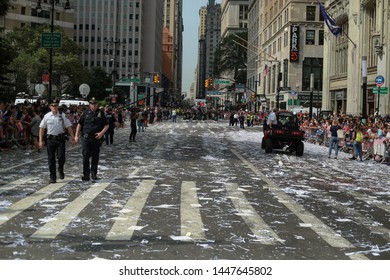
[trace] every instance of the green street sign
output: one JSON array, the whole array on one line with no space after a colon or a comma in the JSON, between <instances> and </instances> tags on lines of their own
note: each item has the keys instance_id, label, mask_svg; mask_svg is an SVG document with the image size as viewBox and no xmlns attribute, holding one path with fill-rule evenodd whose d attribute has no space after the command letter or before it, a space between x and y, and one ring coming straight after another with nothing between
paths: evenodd
<instances>
[{"instance_id":1,"label":"green street sign","mask_svg":"<svg viewBox=\"0 0 390 280\"><path fill-rule=\"evenodd\" d=\"M379 95L380 94L387 94L388 92L388 87L373 87L372 89L372 93L374 94L378 94L379 91ZM379 90L379 88L380 89L380 93Z\"/></svg>"},{"instance_id":2,"label":"green street sign","mask_svg":"<svg viewBox=\"0 0 390 280\"><path fill-rule=\"evenodd\" d=\"M57 32L43 32L41 36L41 46L44 48L60 48L62 44L62 37L61 33Z\"/></svg>"},{"instance_id":3,"label":"green street sign","mask_svg":"<svg viewBox=\"0 0 390 280\"><path fill-rule=\"evenodd\" d=\"M140 83L141 81L141 79L139 78L124 78L122 79L118 82L127 83L132 83L130 82L136 83Z\"/></svg>"},{"instance_id":4,"label":"green street sign","mask_svg":"<svg viewBox=\"0 0 390 280\"><path fill-rule=\"evenodd\" d=\"M214 79L214 84L231 84L232 82L228 80L224 79L216 79L215 81Z\"/></svg>"}]
</instances>

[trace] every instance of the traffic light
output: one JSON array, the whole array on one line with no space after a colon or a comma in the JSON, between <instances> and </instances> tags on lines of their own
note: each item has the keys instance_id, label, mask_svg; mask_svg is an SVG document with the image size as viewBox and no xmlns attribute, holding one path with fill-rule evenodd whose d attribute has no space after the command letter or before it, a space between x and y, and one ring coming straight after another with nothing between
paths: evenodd
<instances>
[{"instance_id":1,"label":"traffic light","mask_svg":"<svg viewBox=\"0 0 390 280\"><path fill-rule=\"evenodd\" d=\"M253 93L251 95L251 100L254 101L255 101L256 95L257 94Z\"/></svg>"},{"instance_id":2,"label":"traffic light","mask_svg":"<svg viewBox=\"0 0 390 280\"><path fill-rule=\"evenodd\" d=\"M155 74L154 77L153 82L154 80L154 84L159 84L160 80L160 76L157 74Z\"/></svg>"},{"instance_id":3,"label":"traffic light","mask_svg":"<svg viewBox=\"0 0 390 280\"><path fill-rule=\"evenodd\" d=\"M212 88L213 88L213 79L211 78L209 78L209 87Z\"/></svg>"},{"instance_id":4,"label":"traffic light","mask_svg":"<svg viewBox=\"0 0 390 280\"><path fill-rule=\"evenodd\" d=\"M208 89L210 85L209 83L209 79L206 79L205 82L205 88Z\"/></svg>"}]
</instances>

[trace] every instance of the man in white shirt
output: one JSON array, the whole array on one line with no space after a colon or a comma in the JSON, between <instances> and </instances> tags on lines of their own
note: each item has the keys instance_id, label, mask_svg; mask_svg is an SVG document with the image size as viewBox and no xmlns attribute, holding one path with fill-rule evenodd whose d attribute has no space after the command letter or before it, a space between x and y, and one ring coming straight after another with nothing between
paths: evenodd
<instances>
[{"instance_id":1,"label":"man in white shirt","mask_svg":"<svg viewBox=\"0 0 390 280\"><path fill-rule=\"evenodd\" d=\"M75 140L71 122L63 113L58 111L58 103L55 99L50 104L50 108L51 112L46 113L39 126L40 127L39 134L39 148L42 149L44 145L43 141L45 128L47 131L47 143L46 143L48 158L50 175L50 179L49 183L56 183L56 153L58 160L58 168L60 179L64 179L65 150L65 142L67 137L65 134L65 129L67 129L70 136L72 144L76 144Z\"/></svg>"},{"instance_id":2,"label":"man in white shirt","mask_svg":"<svg viewBox=\"0 0 390 280\"><path fill-rule=\"evenodd\" d=\"M272 128L273 126L277 124L277 119L276 114L278 110L277 108L274 108L272 112L269 115L267 120L267 124L268 128Z\"/></svg>"}]
</instances>

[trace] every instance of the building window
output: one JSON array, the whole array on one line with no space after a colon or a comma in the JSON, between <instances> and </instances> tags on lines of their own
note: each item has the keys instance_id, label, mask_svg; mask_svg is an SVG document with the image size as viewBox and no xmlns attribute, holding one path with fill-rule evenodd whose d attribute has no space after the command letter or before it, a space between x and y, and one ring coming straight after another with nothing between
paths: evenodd
<instances>
[{"instance_id":1,"label":"building window","mask_svg":"<svg viewBox=\"0 0 390 280\"><path fill-rule=\"evenodd\" d=\"M306 45L314 45L315 43L315 30L306 30Z\"/></svg>"},{"instance_id":2,"label":"building window","mask_svg":"<svg viewBox=\"0 0 390 280\"><path fill-rule=\"evenodd\" d=\"M307 6L306 9L306 21L315 21L316 15L316 6Z\"/></svg>"},{"instance_id":3,"label":"building window","mask_svg":"<svg viewBox=\"0 0 390 280\"><path fill-rule=\"evenodd\" d=\"M321 58L315 58L305 57L303 61L303 75L302 86L302 90L306 91L310 91L310 79L312 72L314 75L314 82L315 90L319 90L318 88L322 83L322 79L323 59Z\"/></svg>"},{"instance_id":4,"label":"building window","mask_svg":"<svg viewBox=\"0 0 390 280\"><path fill-rule=\"evenodd\" d=\"M324 45L324 32L325 31L321 30L319 32L319 39L318 44L320 45Z\"/></svg>"}]
</instances>

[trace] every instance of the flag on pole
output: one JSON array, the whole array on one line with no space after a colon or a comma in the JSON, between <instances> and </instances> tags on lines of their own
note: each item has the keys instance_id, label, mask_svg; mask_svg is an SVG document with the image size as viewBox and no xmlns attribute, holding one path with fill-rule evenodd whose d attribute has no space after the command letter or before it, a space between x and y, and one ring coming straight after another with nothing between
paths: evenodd
<instances>
[{"instance_id":1,"label":"flag on pole","mask_svg":"<svg viewBox=\"0 0 390 280\"><path fill-rule=\"evenodd\" d=\"M266 63L265 66L265 67L263 71L263 77L266 77L268 74L270 70L270 69Z\"/></svg>"},{"instance_id":2,"label":"flag on pole","mask_svg":"<svg viewBox=\"0 0 390 280\"><path fill-rule=\"evenodd\" d=\"M324 20L324 21L328 27L330 31L333 35L338 36L342 31L342 27L335 24L334 20L331 17L327 12L321 3L319 3L320 7L320 10L323 16Z\"/></svg>"}]
</instances>

